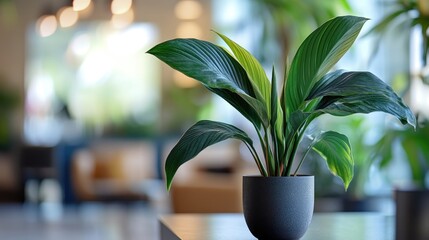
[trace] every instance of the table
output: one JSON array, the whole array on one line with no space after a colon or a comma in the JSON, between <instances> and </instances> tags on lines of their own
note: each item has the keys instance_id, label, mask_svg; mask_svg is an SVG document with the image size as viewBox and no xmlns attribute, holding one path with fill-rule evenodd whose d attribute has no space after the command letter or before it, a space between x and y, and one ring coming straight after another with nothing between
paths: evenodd
<instances>
[{"instance_id":1,"label":"table","mask_svg":"<svg viewBox=\"0 0 429 240\"><path fill-rule=\"evenodd\" d=\"M301 240L341 240L345 239L352 240L394 240L394 216L386 216L382 214L374 213L315 213L308 230ZM255 239L249 231L242 214L173 214L160 216L160 222L161 240L200 240L204 239L223 240L246 240Z\"/></svg>"},{"instance_id":2,"label":"table","mask_svg":"<svg viewBox=\"0 0 429 240\"><path fill-rule=\"evenodd\" d=\"M15 204L9 205L4 205L0 204L0 239L23 240L159 240L159 233L158 216L169 212L141 202L123 204L114 203L109 204L95 203L84 203L77 205L66 206L52 203L43 203L39 205L34 205L30 204L20 205Z\"/></svg>"}]
</instances>

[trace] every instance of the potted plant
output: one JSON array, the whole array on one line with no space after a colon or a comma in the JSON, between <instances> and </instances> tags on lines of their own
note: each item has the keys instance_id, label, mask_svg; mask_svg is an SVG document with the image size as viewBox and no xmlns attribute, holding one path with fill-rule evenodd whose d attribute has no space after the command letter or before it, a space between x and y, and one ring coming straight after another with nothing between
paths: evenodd
<instances>
[{"instance_id":1,"label":"potted plant","mask_svg":"<svg viewBox=\"0 0 429 240\"><path fill-rule=\"evenodd\" d=\"M394 187L394 195L396 206L396 239L429 239L429 232L427 226L429 211L429 183L424 182L429 176L429 154L427 144L429 140L429 116L427 110L427 101L423 98L423 104L411 104L415 113L420 116L419 123L416 129L400 128L391 125L387 127L383 136L375 145L375 153L380 156L379 167L384 170L393 160L398 158L397 154L393 154L393 150L403 151L401 157L409 167L411 174L411 180L408 184ZM386 41L386 36L390 31L394 30L398 33L405 35L409 44L404 44L404 49L396 49L396 43L394 51L403 51L409 55L400 58L403 66L406 66L408 71L403 78L396 78L404 82L393 82L397 85L404 85L403 94L416 102L420 96L426 96L426 92L416 92L429 84L429 67L428 63L429 45L429 0L394 0L390 5L391 11L376 24L366 35L376 35L379 44L382 39ZM414 43L413 38L421 40L421 44L417 46L418 51L412 52L410 46ZM417 52L418 56L414 56Z\"/></svg>"},{"instance_id":2,"label":"potted plant","mask_svg":"<svg viewBox=\"0 0 429 240\"><path fill-rule=\"evenodd\" d=\"M350 145L346 136L333 131L323 132L313 138L304 155L298 158L296 152L308 126L316 118L326 113L338 116L344 116L356 113L368 113L381 110L396 117L404 124L415 125L415 118L409 109L387 84L369 72L348 72L340 70L327 73L351 46L367 19L354 16L343 16L329 20L309 35L299 48L290 66L286 71L280 93L277 90L277 78L273 67L270 82L259 62L246 50L222 34L217 33L231 49L232 53L212 43L195 39L174 39L159 44L147 51L180 72L201 82L206 88L223 98L241 113L255 128L262 150L262 157L253 145L253 141L246 133L235 126L226 123L204 120L198 122L187 130L166 158L165 168L167 189L171 187L173 177L180 166L194 157L206 147L230 138L234 138L243 141L251 153L262 176L243 176L243 209L247 225L254 236L260 239L294 239L302 237L311 221L314 199L314 177L298 175L298 170L310 151L314 150L324 157L331 172L341 178L347 188L353 176L353 162Z\"/></svg>"},{"instance_id":3,"label":"potted plant","mask_svg":"<svg viewBox=\"0 0 429 240\"><path fill-rule=\"evenodd\" d=\"M411 182L400 186L395 186L394 194L396 206L396 213L395 228L397 240L408 239L429 239L429 232L427 226L429 217L429 148L427 147L429 139L429 124L427 119L421 122L419 121L416 129L398 129L390 128L385 134L375 145L375 153L381 158L378 163L380 168L384 169L390 165L394 160L398 144L404 153L402 157L406 159L411 173Z\"/></svg>"}]
</instances>

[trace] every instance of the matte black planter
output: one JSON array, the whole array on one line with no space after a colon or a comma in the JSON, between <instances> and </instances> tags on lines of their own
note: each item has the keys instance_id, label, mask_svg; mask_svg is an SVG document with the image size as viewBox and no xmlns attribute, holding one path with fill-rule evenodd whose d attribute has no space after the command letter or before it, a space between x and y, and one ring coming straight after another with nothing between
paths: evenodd
<instances>
[{"instance_id":1,"label":"matte black planter","mask_svg":"<svg viewBox=\"0 0 429 240\"><path fill-rule=\"evenodd\" d=\"M312 219L314 206L314 176L280 177L243 176L243 209L244 215L248 228L255 237L259 239L299 239L304 235Z\"/></svg>"},{"instance_id":2,"label":"matte black planter","mask_svg":"<svg viewBox=\"0 0 429 240\"><path fill-rule=\"evenodd\" d=\"M395 196L396 208L396 218L395 222L396 226L396 240L407 240L411 239L416 240L429 240L429 190L423 190L411 189L405 190L403 189L399 190L399 189L394 192Z\"/></svg>"}]
</instances>

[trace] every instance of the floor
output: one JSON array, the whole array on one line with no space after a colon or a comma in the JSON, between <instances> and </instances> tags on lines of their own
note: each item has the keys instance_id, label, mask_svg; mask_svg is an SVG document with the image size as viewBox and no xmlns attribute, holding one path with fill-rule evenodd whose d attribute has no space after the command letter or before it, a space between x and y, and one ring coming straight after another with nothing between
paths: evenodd
<instances>
[{"instance_id":1,"label":"floor","mask_svg":"<svg viewBox=\"0 0 429 240\"><path fill-rule=\"evenodd\" d=\"M166 211L143 203L121 204L84 204L76 206L69 206L65 207L58 204L51 204L47 203L38 206L29 204L23 205L0 205L0 239L28 240L55 240L84 240L88 239L95 240L150 239L159 239L159 233L158 216Z\"/></svg>"}]
</instances>

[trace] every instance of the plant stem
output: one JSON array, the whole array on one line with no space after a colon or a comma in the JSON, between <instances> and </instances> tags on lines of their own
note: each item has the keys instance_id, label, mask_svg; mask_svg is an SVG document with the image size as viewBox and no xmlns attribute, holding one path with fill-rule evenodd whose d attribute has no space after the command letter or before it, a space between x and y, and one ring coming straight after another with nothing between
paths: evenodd
<instances>
[{"instance_id":1,"label":"plant stem","mask_svg":"<svg viewBox=\"0 0 429 240\"><path fill-rule=\"evenodd\" d=\"M274 158L275 165L276 175L279 176L281 175L280 166L280 162L278 150L278 143L277 138L275 132L275 126L271 126L271 136L273 144L273 148Z\"/></svg>"},{"instance_id":2,"label":"plant stem","mask_svg":"<svg viewBox=\"0 0 429 240\"><path fill-rule=\"evenodd\" d=\"M257 134L259 138L262 150L264 155L265 163L268 173L268 175L271 175L270 168L270 166L268 156L268 152L267 154L265 143L258 129L255 126Z\"/></svg>"},{"instance_id":3,"label":"plant stem","mask_svg":"<svg viewBox=\"0 0 429 240\"><path fill-rule=\"evenodd\" d=\"M290 152L289 159L287 160L289 160L286 167L285 175L288 176L290 175L291 170L295 157L299 141L299 139L298 141L295 134L292 140L292 148Z\"/></svg>"},{"instance_id":4,"label":"plant stem","mask_svg":"<svg viewBox=\"0 0 429 240\"><path fill-rule=\"evenodd\" d=\"M312 144L310 145L309 145L301 160L294 173L293 176L296 176L298 171L300 168L306 157L313 146L313 144Z\"/></svg>"},{"instance_id":5,"label":"plant stem","mask_svg":"<svg viewBox=\"0 0 429 240\"><path fill-rule=\"evenodd\" d=\"M282 175L286 175L287 166L288 166L290 159L289 160L292 150L292 148L290 142L289 143L288 141L287 146L289 146L286 152L285 153L286 155L284 157L285 161L284 159L283 168Z\"/></svg>"},{"instance_id":6,"label":"plant stem","mask_svg":"<svg viewBox=\"0 0 429 240\"><path fill-rule=\"evenodd\" d=\"M255 160L261 174L266 177L268 175L265 168L264 167L253 145L248 145L250 144L245 143L252 155L254 159Z\"/></svg>"},{"instance_id":7,"label":"plant stem","mask_svg":"<svg viewBox=\"0 0 429 240\"><path fill-rule=\"evenodd\" d=\"M266 128L264 128L264 138L266 150L267 157L269 165L270 171L272 175L274 175L276 174L275 163L273 159L273 156L271 148L269 142L268 136L268 132Z\"/></svg>"},{"instance_id":8,"label":"plant stem","mask_svg":"<svg viewBox=\"0 0 429 240\"><path fill-rule=\"evenodd\" d=\"M281 162L279 156L277 142L275 145L275 158L276 168L276 172L277 176L281 176L282 171L281 168Z\"/></svg>"},{"instance_id":9,"label":"plant stem","mask_svg":"<svg viewBox=\"0 0 429 240\"><path fill-rule=\"evenodd\" d=\"M298 146L302 139L304 135L305 131L309 125L312 121L314 119L318 116L320 115L316 114L312 114L303 122L295 133L292 140L293 141L291 155L288 157L290 158L287 164L286 170L285 173L286 175L290 175L291 170L293 162L293 161L295 158L296 153Z\"/></svg>"},{"instance_id":10,"label":"plant stem","mask_svg":"<svg viewBox=\"0 0 429 240\"><path fill-rule=\"evenodd\" d=\"M305 122L302 128L301 127L298 133L298 137L296 141L294 142L292 156L291 154L292 159L295 159L296 151L297 153L298 146L302 139L304 135L304 133L309 123ZM291 161L291 162L287 167L287 175L290 175L291 170L293 161Z\"/></svg>"}]
</instances>

